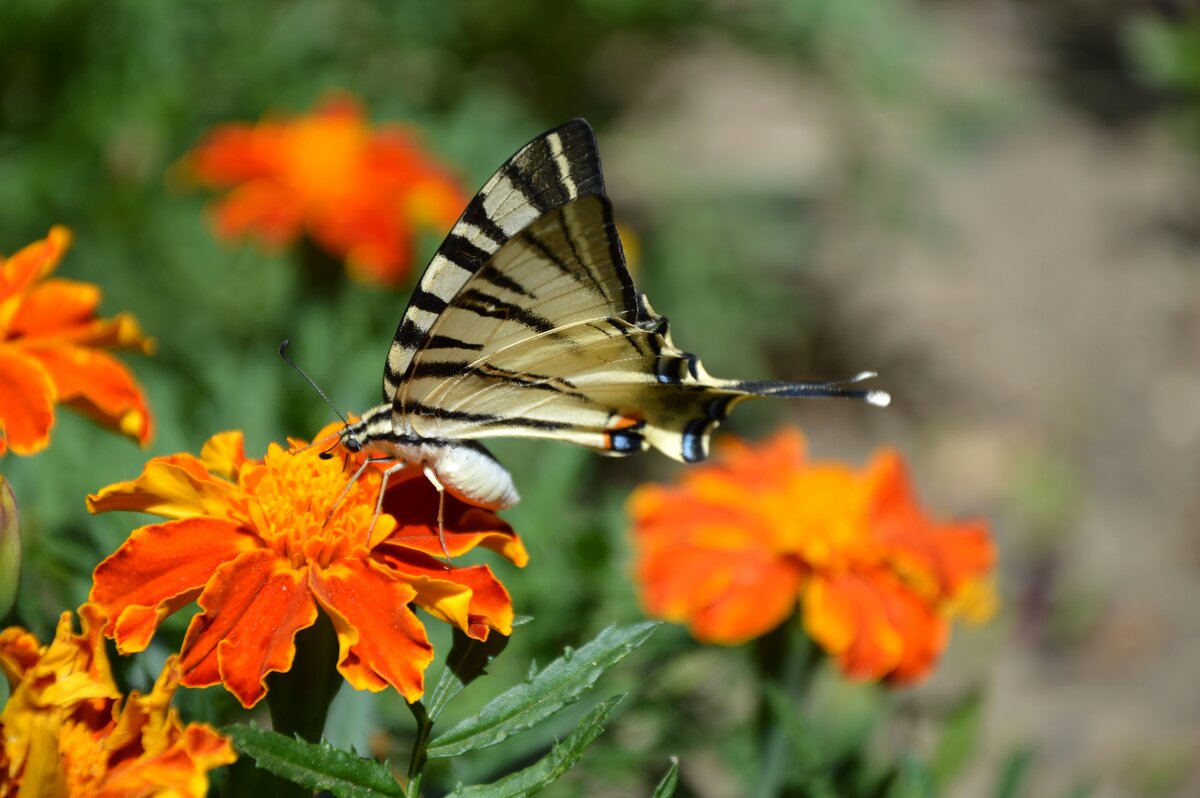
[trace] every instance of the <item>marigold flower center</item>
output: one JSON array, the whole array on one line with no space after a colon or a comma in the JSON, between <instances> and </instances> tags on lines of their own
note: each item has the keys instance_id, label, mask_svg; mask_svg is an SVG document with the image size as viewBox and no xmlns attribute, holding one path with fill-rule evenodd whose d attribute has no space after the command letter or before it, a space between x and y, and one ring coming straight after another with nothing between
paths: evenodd
<instances>
[{"instance_id":1,"label":"marigold flower center","mask_svg":"<svg viewBox=\"0 0 1200 798\"><path fill-rule=\"evenodd\" d=\"M381 481L376 471L368 470L346 491L348 476L339 457L322 459L313 451L290 453L273 444L261 466L242 477L250 493L247 510L249 524L267 544L297 567L312 562L323 568L358 547L366 545Z\"/></svg>"},{"instance_id":2,"label":"marigold flower center","mask_svg":"<svg viewBox=\"0 0 1200 798\"><path fill-rule=\"evenodd\" d=\"M60 729L58 735L58 746L62 759L68 795L90 795L95 793L103 781L108 769L107 757L109 753L100 743L99 736L83 724L69 722Z\"/></svg>"},{"instance_id":3,"label":"marigold flower center","mask_svg":"<svg viewBox=\"0 0 1200 798\"><path fill-rule=\"evenodd\" d=\"M358 162L366 140L366 130L354 119L319 118L296 122L289 136L286 163L286 173L295 190L302 196L314 199L323 197L332 200L354 189L358 173Z\"/></svg>"},{"instance_id":4,"label":"marigold flower center","mask_svg":"<svg viewBox=\"0 0 1200 798\"><path fill-rule=\"evenodd\" d=\"M782 522L773 528L779 550L793 552L811 566L827 569L839 569L874 558L875 553L867 513L869 496L865 483L847 469L835 466L825 467L817 466L791 475L786 490L774 492L762 498L770 505L769 516Z\"/></svg>"}]
</instances>

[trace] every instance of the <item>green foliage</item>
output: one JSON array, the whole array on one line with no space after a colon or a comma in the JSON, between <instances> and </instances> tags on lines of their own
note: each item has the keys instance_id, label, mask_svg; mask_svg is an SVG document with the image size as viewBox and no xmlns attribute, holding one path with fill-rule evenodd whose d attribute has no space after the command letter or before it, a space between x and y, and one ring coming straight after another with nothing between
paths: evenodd
<instances>
[{"instance_id":1,"label":"green foliage","mask_svg":"<svg viewBox=\"0 0 1200 798\"><path fill-rule=\"evenodd\" d=\"M1034 758L1034 751L1030 748L1022 748L1010 754L1003 764L998 777L994 798L1020 798L1027 794L1027 785Z\"/></svg>"},{"instance_id":2,"label":"green foliage","mask_svg":"<svg viewBox=\"0 0 1200 798\"><path fill-rule=\"evenodd\" d=\"M448 757L497 744L547 718L575 700L595 683L598 678L646 640L658 624L647 622L623 628L608 627L589 643L576 650L570 650L540 671L531 668L527 682L510 689L489 702L481 711L430 741L427 751L430 758Z\"/></svg>"},{"instance_id":3,"label":"green foliage","mask_svg":"<svg viewBox=\"0 0 1200 798\"><path fill-rule=\"evenodd\" d=\"M974 694L969 696L950 712L944 722L932 762L932 770L938 785L944 786L953 782L976 757L979 747L980 727L983 716L983 699L981 694Z\"/></svg>"},{"instance_id":4,"label":"green foliage","mask_svg":"<svg viewBox=\"0 0 1200 798\"><path fill-rule=\"evenodd\" d=\"M1181 130L1194 150L1200 151L1200 14L1193 10L1188 13L1170 16L1145 13L1137 16L1127 26L1124 33L1125 44L1130 58L1142 81L1160 92L1174 111Z\"/></svg>"},{"instance_id":5,"label":"green foliage","mask_svg":"<svg viewBox=\"0 0 1200 798\"><path fill-rule=\"evenodd\" d=\"M609 717L621 701L624 696L613 696L603 701L585 717L576 730L560 743L555 745L548 754L532 766L511 774L494 783L464 788L450 794L450 798L515 798L532 794L549 785L573 767L590 744L601 734Z\"/></svg>"},{"instance_id":6,"label":"green foliage","mask_svg":"<svg viewBox=\"0 0 1200 798\"><path fill-rule=\"evenodd\" d=\"M670 761L670 766L668 770L657 785L651 798L673 798L678 782L678 773L679 763L677 757L672 757Z\"/></svg>"},{"instance_id":7,"label":"green foliage","mask_svg":"<svg viewBox=\"0 0 1200 798\"><path fill-rule=\"evenodd\" d=\"M253 758L259 767L311 790L325 790L340 798L402 798L406 795L386 765L323 744L315 744L250 725L234 724L221 730L232 739L239 753Z\"/></svg>"},{"instance_id":8,"label":"green foliage","mask_svg":"<svg viewBox=\"0 0 1200 798\"><path fill-rule=\"evenodd\" d=\"M611 627L576 651L569 651L524 683L495 698L469 723L461 724L430 743L429 734L438 712L427 712L420 703L412 705L420 727L408 780L414 794L418 794L426 759L458 755L499 743L554 714L589 690L602 675L645 641L658 624L642 623L622 628ZM254 759L257 766L302 787L329 791L340 798L364 798L405 795L387 766L323 744L315 744L252 726L231 725L222 730L232 738L239 752ZM489 784L460 788L452 794L462 798L495 798L530 795L555 781L574 766L601 732L624 695L609 697L592 709L563 741L554 744L541 760ZM438 711L466 685L482 673L482 669L502 648L463 638L452 651L444 674L430 701Z\"/></svg>"}]
</instances>

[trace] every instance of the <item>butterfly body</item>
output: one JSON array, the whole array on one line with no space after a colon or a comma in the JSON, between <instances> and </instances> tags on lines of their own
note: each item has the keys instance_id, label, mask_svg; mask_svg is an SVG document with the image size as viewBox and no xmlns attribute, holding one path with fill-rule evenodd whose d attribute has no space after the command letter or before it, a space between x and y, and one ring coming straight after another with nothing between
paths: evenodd
<instances>
[{"instance_id":1,"label":"butterfly body","mask_svg":"<svg viewBox=\"0 0 1200 798\"><path fill-rule=\"evenodd\" d=\"M846 389L845 384L723 380L708 375L697 358L673 345L667 320L655 312L630 277L605 191L594 134L584 120L573 120L534 139L505 163L472 200L431 261L414 292L389 349L383 380L384 402L341 431L341 442L355 452L364 447L375 457L422 468L453 495L484 507L506 507L518 501L511 477L477 440L497 436L550 438L586 446L606 455L623 456L653 448L680 461L695 462L706 458L710 434L737 403L750 398L852 396L885 406L887 393ZM866 371L847 383L875 375Z\"/></svg>"},{"instance_id":2,"label":"butterfly body","mask_svg":"<svg viewBox=\"0 0 1200 798\"><path fill-rule=\"evenodd\" d=\"M423 470L455 497L474 505L491 509L504 509L517 503L520 499L511 475L483 446L473 441L436 437L425 437L413 431L410 424L394 424L391 404L381 404L367 411L358 421L343 428L340 433L341 443L353 452L365 448L372 457L394 461Z\"/></svg>"}]
</instances>

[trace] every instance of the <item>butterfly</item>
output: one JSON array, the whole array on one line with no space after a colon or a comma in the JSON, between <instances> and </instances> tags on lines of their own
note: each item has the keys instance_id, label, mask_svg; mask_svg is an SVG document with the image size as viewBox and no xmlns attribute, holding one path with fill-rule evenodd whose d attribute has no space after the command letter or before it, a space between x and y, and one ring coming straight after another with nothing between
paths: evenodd
<instances>
[{"instance_id":1,"label":"butterfly","mask_svg":"<svg viewBox=\"0 0 1200 798\"><path fill-rule=\"evenodd\" d=\"M548 438L577 444L616 457L653 448L681 462L698 462L708 455L710 434L736 404L752 398L847 396L884 406L890 401L886 392L846 387L876 374L866 371L849 380L827 383L727 380L709 376L697 357L674 346L666 318L656 313L631 279L606 193L595 136L587 122L578 118L542 134L515 153L480 189L433 257L413 293L389 349L383 376L383 401L340 430L339 441L350 452L366 451L368 464L389 461L379 499L390 475L404 467L420 467L435 487L469 503L491 509L510 507L520 499L510 474L478 441L497 436Z\"/></svg>"}]
</instances>

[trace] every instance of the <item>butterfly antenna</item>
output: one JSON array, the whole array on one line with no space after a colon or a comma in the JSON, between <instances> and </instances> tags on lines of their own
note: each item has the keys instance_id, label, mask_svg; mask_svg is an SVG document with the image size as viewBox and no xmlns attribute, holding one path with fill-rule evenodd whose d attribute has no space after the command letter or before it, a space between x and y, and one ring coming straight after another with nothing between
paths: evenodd
<instances>
[{"instance_id":1,"label":"butterfly antenna","mask_svg":"<svg viewBox=\"0 0 1200 798\"><path fill-rule=\"evenodd\" d=\"M322 438L317 439L302 447L291 451L292 454L298 454L327 442L332 442L330 448L319 455L322 459L327 459L331 456L331 452L337 447L338 443L339 433L335 432Z\"/></svg>"},{"instance_id":2,"label":"butterfly antenna","mask_svg":"<svg viewBox=\"0 0 1200 798\"><path fill-rule=\"evenodd\" d=\"M858 399L879 407L885 407L890 404L891 396L885 391L874 389L860 389L848 387L876 377L878 373L871 371L863 371L848 379L817 383L797 383L762 381L746 381L735 384L739 390L760 396L797 398L832 397Z\"/></svg>"},{"instance_id":3,"label":"butterfly antenna","mask_svg":"<svg viewBox=\"0 0 1200 798\"><path fill-rule=\"evenodd\" d=\"M348 419L334 405L325 393L305 371L300 367L287 355L286 350L290 343L290 339L284 339L280 345L278 352L281 358L301 375L308 383L321 397L333 411L342 421L344 424L349 425Z\"/></svg>"},{"instance_id":4,"label":"butterfly antenna","mask_svg":"<svg viewBox=\"0 0 1200 798\"><path fill-rule=\"evenodd\" d=\"M845 386L876 378L879 373L872 371L863 371L848 379L832 381L817 384L815 387L829 390L828 395L862 399L868 403L880 407L887 407L891 401L891 396L888 392L876 389L862 390L847 389Z\"/></svg>"}]
</instances>

